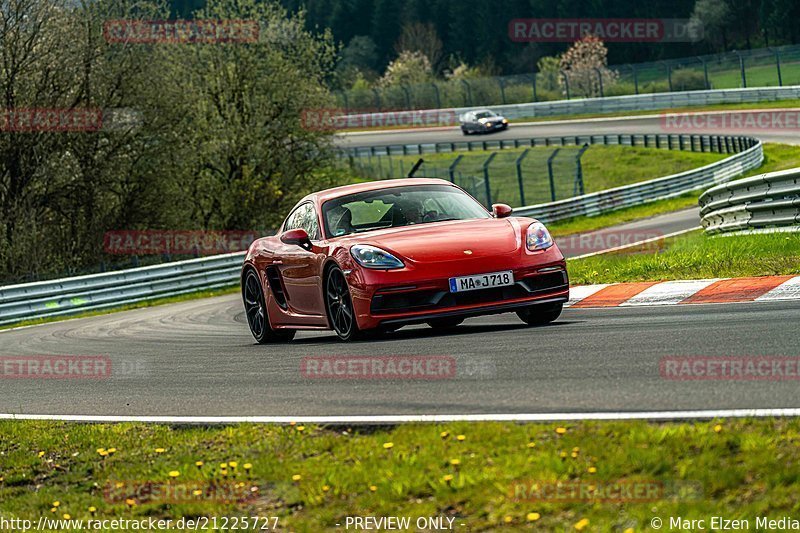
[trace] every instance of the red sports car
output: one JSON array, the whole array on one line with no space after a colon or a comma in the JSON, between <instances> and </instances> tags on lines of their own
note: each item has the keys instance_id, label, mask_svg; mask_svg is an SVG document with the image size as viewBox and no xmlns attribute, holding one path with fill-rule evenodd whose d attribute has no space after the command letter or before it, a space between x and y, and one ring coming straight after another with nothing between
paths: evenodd
<instances>
[{"instance_id":1,"label":"red sports car","mask_svg":"<svg viewBox=\"0 0 800 533\"><path fill-rule=\"evenodd\" d=\"M556 320L568 298L568 279L565 260L544 225L534 219L513 216L510 206L495 203L492 214L464 190L449 182L437 179L405 178L344 186L308 195L293 208L276 236L258 239L250 246L242 269L242 292L249 328L258 343L292 340L297 330L334 330L342 340L352 340L371 330L393 330L408 324L426 323L435 328L454 328L467 317L515 311L524 322L535 326Z\"/></svg>"}]
</instances>

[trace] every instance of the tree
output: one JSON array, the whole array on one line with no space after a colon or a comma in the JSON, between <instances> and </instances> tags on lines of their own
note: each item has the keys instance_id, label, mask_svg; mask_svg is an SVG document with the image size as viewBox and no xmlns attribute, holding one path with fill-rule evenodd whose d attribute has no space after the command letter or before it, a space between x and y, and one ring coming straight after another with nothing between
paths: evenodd
<instances>
[{"instance_id":1,"label":"tree","mask_svg":"<svg viewBox=\"0 0 800 533\"><path fill-rule=\"evenodd\" d=\"M401 35L395 45L395 50L399 53L406 51L418 52L424 55L430 62L433 71L438 71L443 55L442 43L433 24L429 23L412 22L404 25Z\"/></svg>"},{"instance_id":2,"label":"tree","mask_svg":"<svg viewBox=\"0 0 800 533\"><path fill-rule=\"evenodd\" d=\"M705 39L719 46L721 44L723 50L727 50L728 46L728 27L731 21L731 11L726 1L722 0L697 0L691 18L693 23L702 25L704 31Z\"/></svg>"},{"instance_id":3,"label":"tree","mask_svg":"<svg viewBox=\"0 0 800 533\"><path fill-rule=\"evenodd\" d=\"M600 39L590 34L575 42L561 57L560 62L561 69L567 75L570 93L587 97L600 96L600 83L608 85L615 83L618 77L617 73L607 68L607 49ZM562 76L558 80L563 83Z\"/></svg>"},{"instance_id":4,"label":"tree","mask_svg":"<svg viewBox=\"0 0 800 533\"><path fill-rule=\"evenodd\" d=\"M419 52L403 51L395 60L390 63L383 76L379 81L379 85L383 87L417 84L426 82L431 80L432 75L432 71L430 62L426 56Z\"/></svg>"}]
</instances>

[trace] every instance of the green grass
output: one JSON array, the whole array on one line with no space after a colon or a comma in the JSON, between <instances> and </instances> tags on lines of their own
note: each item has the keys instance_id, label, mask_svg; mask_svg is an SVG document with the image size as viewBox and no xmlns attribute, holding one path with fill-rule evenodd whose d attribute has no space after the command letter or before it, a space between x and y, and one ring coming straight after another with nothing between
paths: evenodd
<instances>
[{"instance_id":1,"label":"green grass","mask_svg":"<svg viewBox=\"0 0 800 533\"><path fill-rule=\"evenodd\" d=\"M417 424L352 430L341 427L250 425L203 427L131 424L106 425L21 421L0 421L0 515L36 519L41 516L90 519L89 507L96 507L95 518L172 518L206 516L278 516L280 530L317 532L332 529L347 516L448 516L456 519L456 529L476 531L492 529L556 531L588 519L588 531L646 530L652 516L698 518L718 514L728 517L782 516L800 511L796 496L800 488L796 470L785 467L800 462L800 422L796 419L739 419L688 423L583 422L563 424L563 434L556 431L558 424L479 423ZM617 483L662 484L669 488L664 496L645 502L607 501L536 501L515 487L533 483L580 482L607 486ZM132 481L205 487L214 483L255 495L247 502L229 503L212 501L173 503L136 498L127 505L124 500L134 493L116 488L115 481L129 488ZM238 462L223 475L220 463ZM111 487L118 499L104 497L104 488ZM100 449L116 451L101 457Z\"/></svg>"},{"instance_id":2,"label":"green grass","mask_svg":"<svg viewBox=\"0 0 800 533\"><path fill-rule=\"evenodd\" d=\"M723 159L727 154L692 152L640 147L595 145L588 148L582 158L584 191L588 193L647 180L700 167ZM431 154L424 156L425 163L416 175L449 179L448 169L458 157L463 156L454 171L457 183L481 200L485 200L485 187L483 183L483 164L491 154L496 154L488 166L493 202L502 202L514 206L522 205L515 162L524 149L491 150L474 152ZM556 147L538 147L530 149L522 164L525 205L552 201L546 161ZM560 148L553 164L556 199L563 199L574 195L576 147ZM420 156L384 156L372 158L372 164L362 160L366 174L377 178L400 177L406 174Z\"/></svg>"},{"instance_id":3,"label":"green grass","mask_svg":"<svg viewBox=\"0 0 800 533\"><path fill-rule=\"evenodd\" d=\"M614 253L567 261L571 283L576 285L636 281L649 281L778 275L791 275L800 274L800 233L782 233L711 237L700 232L669 239L664 245L664 249L651 253Z\"/></svg>"}]
</instances>

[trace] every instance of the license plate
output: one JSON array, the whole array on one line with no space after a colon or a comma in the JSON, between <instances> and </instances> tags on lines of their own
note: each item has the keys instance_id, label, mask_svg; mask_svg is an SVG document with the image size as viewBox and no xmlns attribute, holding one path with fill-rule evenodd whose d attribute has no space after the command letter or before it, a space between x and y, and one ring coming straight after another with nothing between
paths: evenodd
<instances>
[{"instance_id":1,"label":"license plate","mask_svg":"<svg viewBox=\"0 0 800 533\"><path fill-rule=\"evenodd\" d=\"M505 286L509 286L514 284L513 271L503 271L498 272L449 278L449 281L451 293Z\"/></svg>"}]
</instances>

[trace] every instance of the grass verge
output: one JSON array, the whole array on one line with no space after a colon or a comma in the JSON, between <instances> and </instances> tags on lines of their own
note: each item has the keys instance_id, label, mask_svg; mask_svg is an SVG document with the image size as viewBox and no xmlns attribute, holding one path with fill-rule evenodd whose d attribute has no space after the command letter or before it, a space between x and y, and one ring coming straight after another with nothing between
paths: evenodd
<instances>
[{"instance_id":1,"label":"grass verge","mask_svg":"<svg viewBox=\"0 0 800 533\"><path fill-rule=\"evenodd\" d=\"M722 277L738 277L800 274L800 234L786 233L710 237L701 232L668 239L664 244L664 248L653 253L613 253L568 261L570 280L575 285L636 281L652 281L690 279L704 279Z\"/></svg>"},{"instance_id":2,"label":"grass verge","mask_svg":"<svg viewBox=\"0 0 800 533\"><path fill-rule=\"evenodd\" d=\"M356 431L340 427L251 425L196 427L139 424L95 425L33 421L0 421L0 449L3 460L0 475L0 513L5 517L90 519L248 516L279 517L279 529L298 531L332 530L348 516L445 516L455 519L456 529L635 531L648 530L652 517L706 518L717 514L729 518L779 517L798 511L799 477L788 465L800 462L800 422L796 419L735 419L687 423L595 422L552 424L483 423L413 424ZM587 489L571 501L559 500L550 489L558 485ZM244 500L226 504L220 494L247 494ZM149 482L151 493L134 490ZM643 489L635 496L619 488Z\"/></svg>"}]
</instances>

